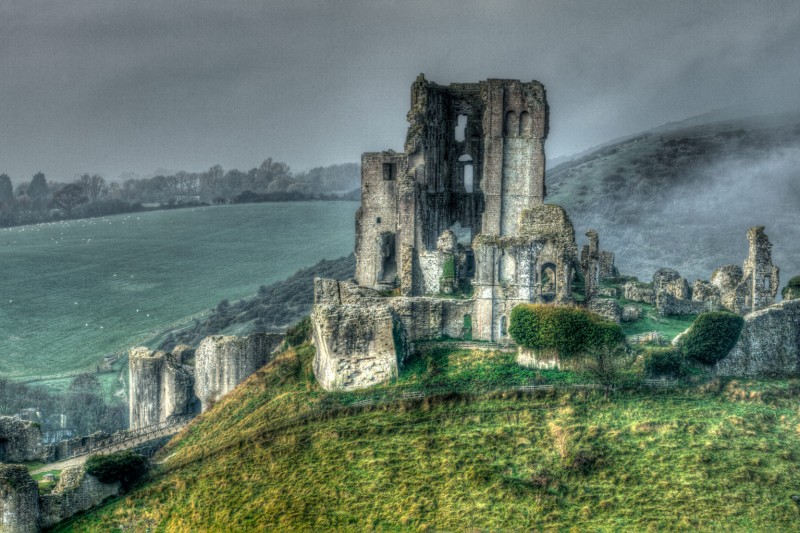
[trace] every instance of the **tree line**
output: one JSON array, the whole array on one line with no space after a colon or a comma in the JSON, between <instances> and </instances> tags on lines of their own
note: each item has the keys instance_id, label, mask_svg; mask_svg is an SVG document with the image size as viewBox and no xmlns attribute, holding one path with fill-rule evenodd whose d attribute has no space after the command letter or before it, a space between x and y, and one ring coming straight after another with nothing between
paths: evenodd
<instances>
[{"instance_id":1,"label":"tree line","mask_svg":"<svg viewBox=\"0 0 800 533\"><path fill-rule=\"evenodd\" d=\"M44 173L38 172L29 180L14 184L8 174L0 174L0 227L28 224L64 219L111 215L155 208L167 208L215 204L277 201L357 199L360 176L359 165L354 163L319 167L294 175L287 164L268 158L260 165L247 171L232 169L226 171L218 164L203 172L195 173L180 171L173 174L120 181L108 181L99 174L85 174L70 182L48 181Z\"/></svg>"}]
</instances>

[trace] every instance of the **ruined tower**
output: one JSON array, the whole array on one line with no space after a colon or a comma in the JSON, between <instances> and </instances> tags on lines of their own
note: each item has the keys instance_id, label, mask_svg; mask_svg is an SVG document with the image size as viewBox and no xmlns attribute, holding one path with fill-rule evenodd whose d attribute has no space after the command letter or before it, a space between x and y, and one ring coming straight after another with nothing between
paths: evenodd
<instances>
[{"instance_id":1,"label":"ruined tower","mask_svg":"<svg viewBox=\"0 0 800 533\"><path fill-rule=\"evenodd\" d=\"M440 258L436 245L445 231L450 230L467 249L475 235L502 236L516 235L521 211L543 204L544 194L544 143L547 133L547 106L542 83L492 79L478 83L461 83L442 86L429 82L421 74L411 87L411 108L408 114L409 125L403 154L392 151L362 154L362 204L356 219L356 279L361 286L382 290L399 288L402 295L411 296L440 292ZM471 273L474 267L472 250L466 249L463 268Z\"/></svg>"}]
</instances>

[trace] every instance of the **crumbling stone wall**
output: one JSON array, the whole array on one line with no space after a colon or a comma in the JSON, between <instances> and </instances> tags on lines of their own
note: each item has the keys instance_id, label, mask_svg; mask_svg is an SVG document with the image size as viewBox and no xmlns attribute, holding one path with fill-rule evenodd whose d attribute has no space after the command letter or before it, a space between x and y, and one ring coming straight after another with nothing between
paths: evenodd
<instances>
[{"instance_id":1,"label":"crumbling stone wall","mask_svg":"<svg viewBox=\"0 0 800 533\"><path fill-rule=\"evenodd\" d=\"M718 375L741 376L795 376L800 374L800 300L790 300L744 315L744 327L737 343L728 355L716 364L714 370Z\"/></svg>"},{"instance_id":2,"label":"crumbling stone wall","mask_svg":"<svg viewBox=\"0 0 800 533\"><path fill-rule=\"evenodd\" d=\"M585 301L588 303L596 297L598 293L600 278L600 260L599 237L598 233L594 230L588 230L585 235L589 238L589 243L582 248L580 259L581 267L584 278L584 289Z\"/></svg>"},{"instance_id":3,"label":"crumbling stone wall","mask_svg":"<svg viewBox=\"0 0 800 533\"><path fill-rule=\"evenodd\" d=\"M42 459L43 449L41 445L42 433L39 425L33 422L20 420L14 417L0 416L0 463L15 463Z\"/></svg>"},{"instance_id":4,"label":"crumbling stone wall","mask_svg":"<svg viewBox=\"0 0 800 533\"><path fill-rule=\"evenodd\" d=\"M711 284L717 288L721 306L732 312L745 315L750 312L768 307L774 303L779 287L779 268L772 263L771 256L772 245L764 231L764 227L751 227L748 231L749 252L742 269L736 265L726 265L714 271L711 278Z\"/></svg>"},{"instance_id":5,"label":"crumbling stone wall","mask_svg":"<svg viewBox=\"0 0 800 533\"><path fill-rule=\"evenodd\" d=\"M619 272L615 265L615 255L613 252L606 250L600 250L599 255L599 276L601 280L615 278L619 276Z\"/></svg>"},{"instance_id":6,"label":"crumbling stone wall","mask_svg":"<svg viewBox=\"0 0 800 533\"><path fill-rule=\"evenodd\" d=\"M676 298L672 293L666 292L659 292L656 297L656 308L659 315L664 316L674 316L698 314L708 310L710 310L706 302L683 299Z\"/></svg>"},{"instance_id":7,"label":"crumbling stone wall","mask_svg":"<svg viewBox=\"0 0 800 533\"><path fill-rule=\"evenodd\" d=\"M618 323L622 322L623 310L616 300L608 298L594 298L587 304L587 308L591 311L611 321Z\"/></svg>"},{"instance_id":8,"label":"crumbling stone wall","mask_svg":"<svg viewBox=\"0 0 800 533\"><path fill-rule=\"evenodd\" d=\"M7 533L30 533L39 531L38 519L39 515L39 496L37 483L30 476L26 468L22 465L0 464L0 531Z\"/></svg>"},{"instance_id":9,"label":"crumbling stone wall","mask_svg":"<svg viewBox=\"0 0 800 533\"><path fill-rule=\"evenodd\" d=\"M676 270L667 268L661 268L656 271L653 276L653 289L656 295L660 293L669 293L677 299L684 300L689 299L689 288L688 283Z\"/></svg>"},{"instance_id":10,"label":"crumbling stone wall","mask_svg":"<svg viewBox=\"0 0 800 533\"><path fill-rule=\"evenodd\" d=\"M201 403L201 411L205 411L216 401L229 392L250 375L271 360L273 352L281 343L283 339L282 335L257 332L243 337L217 335L207 337L201 342L195 353L194 382L194 393Z\"/></svg>"},{"instance_id":11,"label":"crumbling stone wall","mask_svg":"<svg viewBox=\"0 0 800 533\"><path fill-rule=\"evenodd\" d=\"M119 494L121 487L120 482L105 483L84 471L83 465L74 465L61 471L58 483L50 494L42 495L39 500L39 524L44 528L52 526L79 512L85 511L100 504L105 500Z\"/></svg>"},{"instance_id":12,"label":"crumbling stone wall","mask_svg":"<svg viewBox=\"0 0 800 533\"><path fill-rule=\"evenodd\" d=\"M137 429L162 422L174 416L192 413L195 409L194 380L193 368L184 364L183 359L191 354L191 350L184 346L179 346L170 353L151 350L145 347L133 348L129 353L129 401L130 429Z\"/></svg>"},{"instance_id":13,"label":"crumbling stone wall","mask_svg":"<svg viewBox=\"0 0 800 533\"><path fill-rule=\"evenodd\" d=\"M574 228L567 214L560 206L544 204L522 211L517 236L501 237L482 234L473 239L476 274L473 284L475 291L475 318L473 322L476 339L496 341L509 338L507 330L512 308L520 303L541 302L568 303L572 301L572 280L578 264Z\"/></svg>"},{"instance_id":14,"label":"crumbling stone wall","mask_svg":"<svg viewBox=\"0 0 800 533\"><path fill-rule=\"evenodd\" d=\"M655 304L655 293L651 284L635 281L629 281L624 286L624 298L630 301L651 304Z\"/></svg>"},{"instance_id":15,"label":"crumbling stone wall","mask_svg":"<svg viewBox=\"0 0 800 533\"><path fill-rule=\"evenodd\" d=\"M754 311L765 308L773 304L779 288L779 268L772 263L771 254L772 245L764 231L764 226L750 228L747 235L749 244L749 254L743 265L744 280L749 282L748 311Z\"/></svg>"}]
</instances>

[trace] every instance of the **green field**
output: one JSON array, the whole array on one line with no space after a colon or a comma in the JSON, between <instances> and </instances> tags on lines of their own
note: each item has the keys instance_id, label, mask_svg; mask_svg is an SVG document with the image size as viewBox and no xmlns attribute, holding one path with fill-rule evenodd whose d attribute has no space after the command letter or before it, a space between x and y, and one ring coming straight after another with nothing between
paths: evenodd
<instances>
[{"instance_id":1,"label":"green field","mask_svg":"<svg viewBox=\"0 0 800 533\"><path fill-rule=\"evenodd\" d=\"M357 202L289 202L181 209L0 229L0 263L3 269L3 281L0 287L0 377L57 376L93 367L103 355L124 350L147 339L153 333L205 311L223 299L233 299L252 294L262 285L277 281L324 258L336 258L350 253L353 248L353 223Z\"/></svg>"}]
</instances>

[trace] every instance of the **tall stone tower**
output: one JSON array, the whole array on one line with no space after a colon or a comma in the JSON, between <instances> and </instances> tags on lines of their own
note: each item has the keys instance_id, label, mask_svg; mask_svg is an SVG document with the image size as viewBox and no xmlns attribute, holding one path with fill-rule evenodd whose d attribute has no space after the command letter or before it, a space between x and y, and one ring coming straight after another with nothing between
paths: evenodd
<instances>
[{"instance_id":1,"label":"tall stone tower","mask_svg":"<svg viewBox=\"0 0 800 533\"><path fill-rule=\"evenodd\" d=\"M475 235L504 236L515 235L522 210L543 204L544 195L544 143L547 133L548 110L542 83L491 79L477 83L460 83L442 86L429 82L421 74L411 87L411 108L408 114L409 125L403 153L391 151L362 154L362 205L356 219L356 278L359 285L377 289L399 289L404 296L440 292L437 247L443 234L449 230L467 250L467 263L474 264L470 243Z\"/></svg>"}]
</instances>

